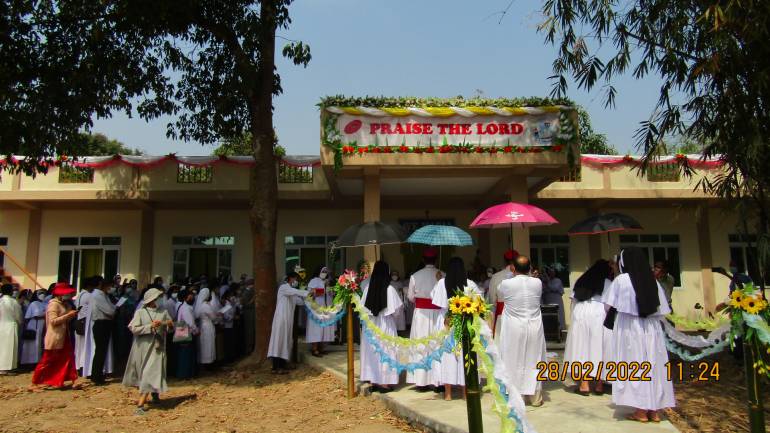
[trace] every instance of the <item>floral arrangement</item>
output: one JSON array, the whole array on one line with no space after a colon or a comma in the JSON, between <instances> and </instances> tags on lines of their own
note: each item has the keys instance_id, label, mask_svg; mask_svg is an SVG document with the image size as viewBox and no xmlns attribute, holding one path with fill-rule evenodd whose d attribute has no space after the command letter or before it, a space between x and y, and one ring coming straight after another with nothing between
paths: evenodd
<instances>
[{"instance_id":1,"label":"floral arrangement","mask_svg":"<svg viewBox=\"0 0 770 433\"><path fill-rule=\"evenodd\" d=\"M473 338L474 334L473 319L478 316L485 320L491 308L485 301L482 295L473 291L467 287L464 292L457 291L455 295L448 300L449 308L448 319L456 341L462 341L462 332L465 327Z\"/></svg>"},{"instance_id":2,"label":"floral arrangement","mask_svg":"<svg viewBox=\"0 0 770 433\"><path fill-rule=\"evenodd\" d=\"M346 304L350 302L353 295L360 295L361 291L357 273L347 268L342 275L340 275L333 289L335 294L333 301L334 305L341 304Z\"/></svg>"},{"instance_id":3,"label":"floral arrangement","mask_svg":"<svg viewBox=\"0 0 770 433\"><path fill-rule=\"evenodd\" d=\"M732 348L735 344L735 337L742 336L747 345L752 352L755 360L753 366L759 374L770 377L770 368L762 355L770 355L769 343L770 345L770 326L768 322L770 318L770 311L767 300L763 296L762 292L751 283L745 283L742 288L737 288L731 293L728 308L731 319L731 329L729 335L729 340Z\"/></svg>"}]
</instances>

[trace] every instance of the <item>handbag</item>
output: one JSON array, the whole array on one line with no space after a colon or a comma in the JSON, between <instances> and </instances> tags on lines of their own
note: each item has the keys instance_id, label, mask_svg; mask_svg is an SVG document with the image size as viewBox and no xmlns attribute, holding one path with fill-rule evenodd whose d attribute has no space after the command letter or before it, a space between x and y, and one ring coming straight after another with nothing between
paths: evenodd
<instances>
[{"instance_id":1,"label":"handbag","mask_svg":"<svg viewBox=\"0 0 770 433\"><path fill-rule=\"evenodd\" d=\"M37 337L37 331L34 329L24 329L22 333L22 336L23 340L35 340Z\"/></svg>"},{"instance_id":2,"label":"handbag","mask_svg":"<svg viewBox=\"0 0 770 433\"><path fill-rule=\"evenodd\" d=\"M617 311L614 307L610 307L610 308L607 312L603 323L604 327L613 330Z\"/></svg>"},{"instance_id":3,"label":"handbag","mask_svg":"<svg viewBox=\"0 0 770 433\"><path fill-rule=\"evenodd\" d=\"M174 333L172 341L175 343L183 343L192 341L192 337L189 326L184 322L175 322Z\"/></svg>"},{"instance_id":4,"label":"handbag","mask_svg":"<svg viewBox=\"0 0 770 433\"><path fill-rule=\"evenodd\" d=\"M82 319L77 319L74 324L74 329L76 334L82 336L86 335L85 334L86 322L86 318L80 318Z\"/></svg>"}]
</instances>

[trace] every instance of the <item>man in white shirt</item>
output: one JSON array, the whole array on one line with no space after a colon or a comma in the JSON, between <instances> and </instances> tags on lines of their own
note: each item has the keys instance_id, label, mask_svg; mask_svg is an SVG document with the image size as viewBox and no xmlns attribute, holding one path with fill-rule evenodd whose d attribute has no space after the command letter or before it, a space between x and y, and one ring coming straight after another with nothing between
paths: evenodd
<instances>
[{"instance_id":1,"label":"man in white shirt","mask_svg":"<svg viewBox=\"0 0 770 433\"><path fill-rule=\"evenodd\" d=\"M526 256L519 255L514 264L514 277L503 281L498 290L498 299L504 303L504 310L499 320L500 330L495 339L500 351L502 361L518 392L533 406L542 406L541 384L537 379L537 363L545 361L546 346L540 307L542 292L542 281L529 276L530 262Z\"/></svg>"},{"instance_id":2,"label":"man in white shirt","mask_svg":"<svg viewBox=\"0 0 770 433\"><path fill-rule=\"evenodd\" d=\"M90 301L91 307L91 320L93 328L94 344L94 353L91 371L91 380L96 385L101 385L105 383L104 374L104 366L110 344L110 339L113 327L113 320L116 309L110 300L107 294L113 283L105 280L101 285L92 292Z\"/></svg>"},{"instance_id":3,"label":"man in white shirt","mask_svg":"<svg viewBox=\"0 0 770 433\"><path fill-rule=\"evenodd\" d=\"M487 292L487 302L492 305L495 310L492 316L492 328L495 335L499 332L499 317L502 313L503 309L503 301L498 302L498 289L503 280L513 278L513 265L519 254L516 250L508 249L504 254L505 266L499 271L494 274L490 279L489 286Z\"/></svg>"},{"instance_id":4,"label":"man in white shirt","mask_svg":"<svg viewBox=\"0 0 770 433\"><path fill-rule=\"evenodd\" d=\"M410 335L410 339L421 339L443 328L440 308L431 303L431 293L438 280L442 278L443 274L435 265L437 257L437 250L433 247L424 249L423 256L424 268L414 273L410 278L407 296L410 302L414 303L415 309L413 314ZM407 372L406 383L414 383L417 387L438 386L440 377L436 367L439 363L434 363L434 368L427 370L418 369L413 372Z\"/></svg>"}]
</instances>

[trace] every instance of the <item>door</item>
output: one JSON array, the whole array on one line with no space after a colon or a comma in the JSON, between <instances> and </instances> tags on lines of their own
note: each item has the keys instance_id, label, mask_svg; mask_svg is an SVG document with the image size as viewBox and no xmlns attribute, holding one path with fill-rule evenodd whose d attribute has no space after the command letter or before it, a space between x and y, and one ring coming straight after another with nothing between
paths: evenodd
<instances>
[{"instance_id":1,"label":"door","mask_svg":"<svg viewBox=\"0 0 770 433\"><path fill-rule=\"evenodd\" d=\"M200 275L205 274L211 279L217 276L217 248L191 248L189 254L189 262L188 273L193 279L197 279Z\"/></svg>"},{"instance_id":2,"label":"door","mask_svg":"<svg viewBox=\"0 0 770 433\"><path fill-rule=\"evenodd\" d=\"M326 248L320 247L315 248L311 247L309 248L302 248L300 252L300 264L305 270L307 275L306 280L309 281L314 275L314 274L319 267L326 265Z\"/></svg>"},{"instance_id":3,"label":"door","mask_svg":"<svg viewBox=\"0 0 770 433\"><path fill-rule=\"evenodd\" d=\"M95 276L101 276L103 271L102 263L103 255L103 249L82 249L80 252L80 276L81 288L82 286L82 282L86 279Z\"/></svg>"}]
</instances>

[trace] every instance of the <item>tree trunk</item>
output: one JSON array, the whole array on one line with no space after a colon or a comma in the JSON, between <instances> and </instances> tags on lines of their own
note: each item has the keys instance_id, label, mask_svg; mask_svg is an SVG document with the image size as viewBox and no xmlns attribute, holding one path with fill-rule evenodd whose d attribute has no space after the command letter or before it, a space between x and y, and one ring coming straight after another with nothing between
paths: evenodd
<instances>
[{"instance_id":1,"label":"tree trunk","mask_svg":"<svg viewBox=\"0 0 770 433\"><path fill-rule=\"evenodd\" d=\"M274 92L275 76L275 51L276 9L273 1L261 1L262 28L259 35L261 51L258 66L258 77L253 94L249 101L251 125L253 155L256 163L250 177L250 210L249 214L252 236L253 270L255 283L255 310L256 316L255 349L250 360L261 362L266 358L276 300L276 284L275 245L277 225L277 167L274 154L275 136L273 126L273 118L272 97Z\"/></svg>"}]
</instances>

